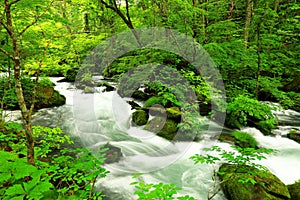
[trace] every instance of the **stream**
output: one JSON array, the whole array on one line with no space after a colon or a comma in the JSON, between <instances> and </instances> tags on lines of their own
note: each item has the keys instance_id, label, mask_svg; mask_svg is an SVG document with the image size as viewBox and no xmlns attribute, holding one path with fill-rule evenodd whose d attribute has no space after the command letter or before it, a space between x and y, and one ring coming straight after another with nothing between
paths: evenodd
<instances>
[{"instance_id":1,"label":"stream","mask_svg":"<svg viewBox=\"0 0 300 200\"><path fill-rule=\"evenodd\" d=\"M169 183L173 183L177 186L183 188L178 193L183 196L189 195L201 200L207 199L207 192L212 186L214 182L212 179L213 171L213 167L206 165L194 165L192 160L189 159L192 155L203 152L203 148L213 145L217 145L221 147L225 150L232 150L229 144L220 142L214 139L216 134L221 132L230 132L231 130L222 127L211 121L204 119L209 125L209 130L205 132L204 137L205 139L199 142L170 142L150 132L144 131L141 127L131 127L130 116L133 111L128 103L119 97L115 91L109 92L101 92L102 88L96 88L99 92L92 94L83 94L81 90L77 90L72 83L61 82L57 82L60 78L53 78L51 79L56 85L55 89L66 97L66 105L54 108L42 109L37 112L34 116L34 124L52 127L58 125L84 147L95 148L108 142L113 145L121 148L124 156L118 163L106 164L104 167L111 172L105 178L101 179L96 183L97 187L105 193L108 197L107 199L119 200L133 200L138 198L134 193L135 187L129 183L137 181L132 176L136 173L142 173L142 177L146 183L156 183L160 182ZM242 130L254 136L261 147L277 149L278 153L267 155L267 159L258 162L266 167L286 184L291 184L300 179L300 144L285 137L290 129L300 130L300 113L292 110L279 110L275 112L279 119L279 128L273 131L276 136L265 136L258 130L254 128L246 127ZM7 119L16 121L20 119L20 114L14 111L8 114ZM226 200L221 191L214 199L219 200Z\"/></svg>"}]
</instances>

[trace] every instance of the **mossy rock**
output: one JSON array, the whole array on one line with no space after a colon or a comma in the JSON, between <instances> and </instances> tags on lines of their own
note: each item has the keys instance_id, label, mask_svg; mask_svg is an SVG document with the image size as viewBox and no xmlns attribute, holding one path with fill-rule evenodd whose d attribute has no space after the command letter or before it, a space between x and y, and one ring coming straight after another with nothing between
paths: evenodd
<instances>
[{"instance_id":1,"label":"mossy rock","mask_svg":"<svg viewBox=\"0 0 300 200\"><path fill-rule=\"evenodd\" d=\"M295 130L291 130L287 135L288 138L297 142L300 143L300 132Z\"/></svg>"},{"instance_id":2,"label":"mossy rock","mask_svg":"<svg viewBox=\"0 0 300 200\"><path fill-rule=\"evenodd\" d=\"M157 105L158 106L153 106L145 109L149 109L149 113L152 115L157 116L167 116L168 119L171 119L179 122L181 118L182 114L182 113L178 107L175 107L165 108L161 106Z\"/></svg>"},{"instance_id":3,"label":"mossy rock","mask_svg":"<svg viewBox=\"0 0 300 200\"><path fill-rule=\"evenodd\" d=\"M272 129L276 128L276 127L266 121L261 121L257 123L254 123L254 127L261 131L264 135L271 135L272 133L272 131L271 133Z\"/></svg>"},{"instance_id":4,"label":"mossy rock","mask_svg":"<svg viewBox=\"0 0 300 200\"><path fill-rule=\"evenodd\" d=\"M99 83L97 86L98 87L105 87L104 91L109 92L110 91L114 91L115 88L111 85L108 83L104 81L104 82Z\"/></svg>"},{"instance_id":5,"label":"mossy rock","mask_svg":"<svg viewBox=\"0 0 300 200\"><path fill-rule=\"evenodd\" d=\"M135 111L132 115L132 120L135 125L140 126L144 125L148 122L149 116L147 112L143 110L139 110Z\"/></svg>"},{"instance_id":6,"label":"mossy rock","mask_svg":"<svg viewBox=\"0 0 300 200\"><path fill-rule=\"evenodd\" d=\"M157 135L169 140L172 140L175 136L177 132L178 128L177 125L178 125L175 121L170 119L166 119L162 117L158 116L156 116L146 124L145 129L146 130L156 133Z\"/></svg>"},{"instance_id":7,"label":"mossy rock","mask_svg":"<svg viewBox=\"0 0 300 200\"><path fill-rule=\"evenodd\" d=\"M105 158L105 163L108 164L116 162L118 162L123 156L121 149L122 148L116 147L108 143L100 147L100 149L105 149L107 148L108 150L104 152L105 156L106 160Z\"/></svg>"},{"instance_id":8,"label":"mossy rock","mask_svg":"<svg viewBox=\"0 0 300 200\"><path fill-rule=\"evenodd\" d=\"M288 185L288 189L291 196L291 200L300 200L300 180L294 183L295 184Z\"/></svg>"},{"instance_id":9,"label":"mossy rock","mask_svg":"<svg viewBox=\"0 0 300 200\"><path fill-rule=\"evenodd\" d=\"M268 171L263 171L253 167L244 165L223 164L219 169L219 177L221 182L221 187L226 197L230 200L287 200L291 198L290 194L286 185L277 177ZM245 182L241 183L241 180L247 180L253 180L257 183Z\"/></svg>"},{"instance_id":10,"label":"mossy rock","mask_svg":"<svg viewBox=\"0 0 300 200\"><path fill-rule=\"evenodd\" d=\"M58 91L54 90L54 88L49 86L41 86L43 87L39 87L37 91L37 95L35 104L35 108L37 109L46 108L64 105L66 102L66 98L62 95L60 95ZM25 97L25 99L30 99L32 98ZM29 102L27 102L25 103L29 105Z\"/></svg>"},{"instance_id":11,"label":"mossy rock","mask_svg":"<svg viewBox=\"0 0 300 200\"><path fill-rule=\"evenodd\" d=\"M132 93L131 97L137 100L146 101L149 97L149 95L144 92L140 90L136 90Z\"/></svg>"},{"instance_id":12,"label":"mossy rock","mask_svg":"<svg viewBox=\"0 0 300 200\"><path fill-rule=\"evenodd\" d=\"M253 136L250 135L250 134L238 131L235 131L229 134L225 134L223 133L219 136L219 140L223 142L226 142L231 143L240 147L245 148L253 148L258 149L258 143Z\"/></svg>"},{"instance_id":13,"label":"mossy rock","mask_svg":"<svg viewBox=\"0 0 300 200\"><path fill-rule=\"evenodd\" d=\"M235 145L239 146L243 148L253 148L258 149L258 143L253 136L250 135L250 134L238 131L236 131L231 133L235 140Z\"/></svg>"},{"instance_id":14,"label":"mossy rock","mask_svg":"<svg viewBox=\"0 0 300 200\"><path fill-rule=\"evenodd\" d=\"M144 107L146 108L151 107L157 104L160 105L162 105L162 101L163 101L162 97L152 96L154 97L150 97L145 103Z\"/></svg>"},{"instance_id":15,"label":"mossy rock","mask_svg":"<svg viewBox=\"0 0 300 200\"><path fill-rule=\"evenodd\" d=\"M166 108L167 117L170 119L178 120L182 119L181 118L182 113L178 107L169 107L171 108Z\"/></svg>"}]
</instances>

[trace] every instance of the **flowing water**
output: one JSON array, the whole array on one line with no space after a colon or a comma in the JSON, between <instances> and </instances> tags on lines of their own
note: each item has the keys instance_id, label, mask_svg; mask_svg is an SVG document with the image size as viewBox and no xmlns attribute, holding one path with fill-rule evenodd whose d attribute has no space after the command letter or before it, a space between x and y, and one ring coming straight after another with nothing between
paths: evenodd
<instances>
[{"instance_id":1,"label":"flowing water","mask_svg":"<svg viewBox=\"0 0 300 200\"><path fill-rule=\"evenodd\" d=\"M68 134L76 138L84 147L96 148L100 145L109 142L113 145L121 148L124 156L118 163L104 165L110 172L108 176L98 181L96 185L100 189L113 200L132 200L138 198L134 194L134 186L129 184L137 180L131 177L136 173L142 173L142 178L148 183L156 183L160 182L169 183L173 183L177 186L183 188L179 192L180 195L189 195L201 200L207 199L207 193L214 183L212 179L213 171L213 167L206 165L194 165L192 160L188 159L193 155L199 153L203 153L203 148L213 145L217 145L226 150L232 150L229 144L220 142L215 140L215 136L221 132L229 132L230 130L224 129L211 121L206 120L210 128L204 135L205 139L199 142L171 142L159 137L152 133L130 125L130 116L132 112L130 105L118 96L115 91L109 92L99 92L92 94L84 94L69 83L57 83L58 78L51 79L56 83L56 89L67 98L66 105L57 108L45 109L41 109L34 117L34 123L52 127L58 125ZM244 128L243 131L253 135L259 143L261 147L278 149L276 154L268 155L267 159L259 162L267 167L286 184L290 184L300 179L300 144L297 143L285 137L290 129L300 130L300 113L290 110L285 111L275 111L279 118L280 124L279 128L273 131L276 136L264 136L261 132L254 128ZM11 121L20 119L19 113L15 112L9 115ZM214 199L221 200L226 199L221 192ZM95 88L99 91L103 88Z\"/></svg>"}]
</instances>

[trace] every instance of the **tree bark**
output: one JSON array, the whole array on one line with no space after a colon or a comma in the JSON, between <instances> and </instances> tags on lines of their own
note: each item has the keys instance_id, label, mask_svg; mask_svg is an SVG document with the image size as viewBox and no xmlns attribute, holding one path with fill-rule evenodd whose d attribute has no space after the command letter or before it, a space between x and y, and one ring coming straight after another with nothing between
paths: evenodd
<instances>
[{"instance_id":1,"label":"tree bark","mask_svg":"<svg viewBox=\"0 0 300 200\"><path fill-rule=\"evenodd\" d=\"M249 31L252 18L253 1L254 0L248 0L247 3L246 15L246 19L244 33L244 47L246 48L248 47L249 37Z\"/></svg>"},{"instance_id":2,"label":"tree bark","mask_svg":"<svg viewBox=\"0 0 300 200\"><path fill-rule=\"evenodd\" d=\"M257 26L257 57L258 55L257 64L257 68L256 81L255 96L258 100L259 92L259 82L261 66L261 49L260 32L260 21Z\"/></svg>"},{"instance_id":3,"label":"tree bark","mask_svg":"<svg viewBox=\"0 0 300 200\"><path fill-rule=\"evenodd\" d=\"M11 42L12 40L13 54L13 58L12 58L14 65L14 76L15 92L18 99L18 103L21 111L23 122L23 123L25 130L26 141L27 151L27 162L32 165L35 165L34 154L34 140L31 121L31 116L26 106L23 94L22 86L21 82L20 51L18 43L18 36L15 32L13 28L12 18L11 13L11 6L12 4L7 0L5 0L5 6L6 24L7 30L10 36Z\"/></svg>"}]
</instances>

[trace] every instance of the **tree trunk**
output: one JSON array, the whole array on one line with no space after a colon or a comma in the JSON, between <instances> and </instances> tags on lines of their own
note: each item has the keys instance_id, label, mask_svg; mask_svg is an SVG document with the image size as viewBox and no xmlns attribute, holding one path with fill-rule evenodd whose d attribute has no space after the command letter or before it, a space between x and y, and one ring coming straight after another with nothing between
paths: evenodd
<instances>
[{"instance_id":1,"label":"tree trunk","mask_svg":"<svg viewBox=\"0 0 300 200\"><path fill-rule=\"evenodd\" d=\"M246 15L245 29L244 32L244 47L246 48L248 47L248 43L247 45L249 38L249 31L252 17L253 1L254 0L248 0L247 4Z\"/></svg>"},{"instance_id":2,"label":"tree trunk","mask_svg":"<svg viewBox=\"0 0 300 200\"><path fill-rule=\"evenodd\" d=\"M259 83L261 63L261 50L260 33L260 21L257 26L257 54L258 58L257 63L257 68L256 81L255 96L258 100L259 90Z\"/></svg>"},{"instance_id":3,"label":"tree trunk","mask_svg":"<svg viewBox=\"0 0 300 200\"><path fill-rule=\"evenodd\" d=\"M18 103L21 111L23 122L23 123L25 130L26 141L27 151L27 162L32 165L35 165L34 156L34 141L32 129L31 119L31 115L28 110L26 106L23 94L22 86L21 81L20 55L20 50L18 44L18 36L14 31L12 22L11 11L11 5L8 0L5 0L5 10L6 20L7 30L10 36L12 42L13 50L13 57L12 57L14 65L14 74L15 92L18 99Z\"/></svg>"}]
</instances>

